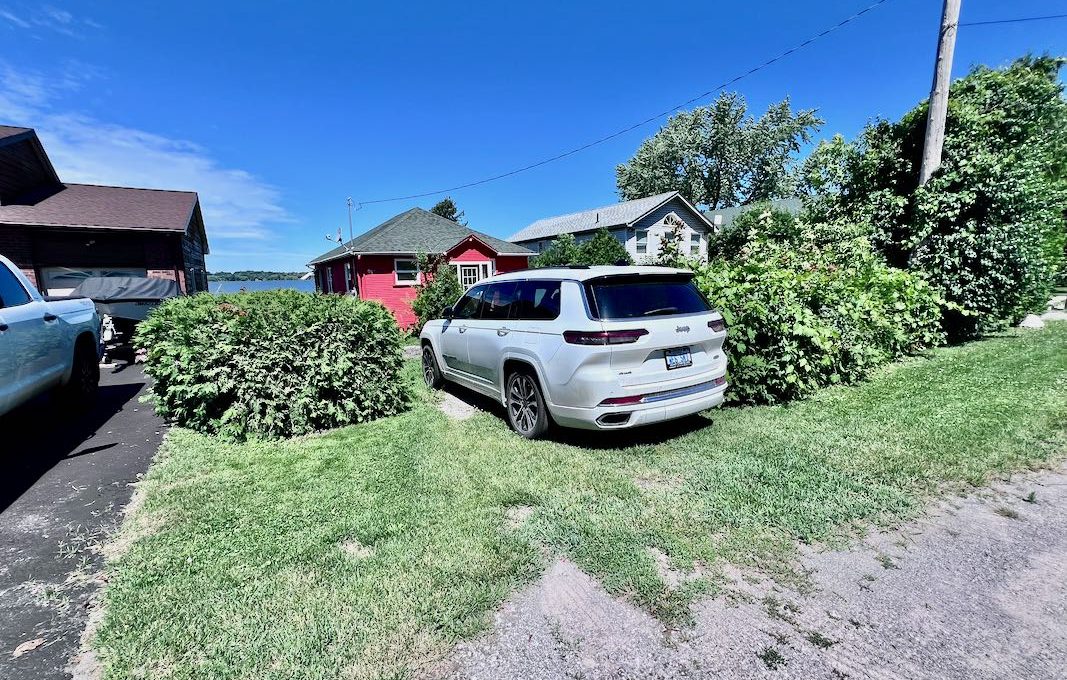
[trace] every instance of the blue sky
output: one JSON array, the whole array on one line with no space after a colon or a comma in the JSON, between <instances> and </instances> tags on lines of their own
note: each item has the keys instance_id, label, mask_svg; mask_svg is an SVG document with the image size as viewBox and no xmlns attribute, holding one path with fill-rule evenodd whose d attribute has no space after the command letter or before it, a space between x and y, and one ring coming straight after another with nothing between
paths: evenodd
<instances>
[{"instance_id":1,"label":"blue sky","mask_svg":"<svg viewBox=\"0 0 1067 680\"><path fill-rule=\"evenodd\" d=\"M511 170L601 137L709 89L871 4L875 0L710 2L699 0L495 3L409 1L404 3L184 2L179 5L141 2L52 3L0 0L0 122L37 128L62 178L73 181L198 190L212 247L209 269L296 269L330 246L323 236L347 225L346 196L359 202L444 188ZM787 95L798 108L816 108L826 123L819 136L853 135L873 116L897 117L929 93L941 0L890 0L849 26L735 85L756 114ZM662 120L557 163L452 195L475 228L503 238L538 218L614 202L614 170ZM1028 51L1067 54L1067 20L960 28L954 70L957 77L975 63L998 65ZM1067 0L963 0L962 22L1067 13ZM438 197L363 206L353 214L357 234L416 204L429 208Z\"/></svg>"}]
</instances>

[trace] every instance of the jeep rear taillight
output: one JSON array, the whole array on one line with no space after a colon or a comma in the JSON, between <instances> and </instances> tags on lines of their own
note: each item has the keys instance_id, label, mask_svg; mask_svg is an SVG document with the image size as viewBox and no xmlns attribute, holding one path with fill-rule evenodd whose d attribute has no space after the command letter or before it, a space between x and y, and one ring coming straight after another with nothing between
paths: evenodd
<instances>
[{"instance_id":1,"label":"jeep rear taillight","mask_svg":"<svg viewBox=\"0 0 1067 680\"><path fill-rule=\"evenodd\" d=\"M708 322L708 327L716 333L725 331L727 329L727 325L724 319L720 318L718 319L714 319Z\"/></svg>"},{"instance_id":2,"label":"jeep rear taillight","mask_svg":"<svg viewBox=\"0 0 1067 680\"><path fill-rule=\"evenodd\" d=\"M641 337L649 333L644 329L628 329L626 330L596 331L565 331L563 335L566 342L570 344L587 345L610 345L635 343Z\"/></svg>"}]
</instances>

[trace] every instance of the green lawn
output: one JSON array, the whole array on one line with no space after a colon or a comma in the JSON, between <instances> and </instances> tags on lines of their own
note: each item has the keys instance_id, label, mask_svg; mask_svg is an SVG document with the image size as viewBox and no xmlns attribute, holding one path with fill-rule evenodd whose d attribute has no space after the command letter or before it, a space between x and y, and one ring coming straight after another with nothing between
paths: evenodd
<instances>
[{"instance_id":1,"label":"green lawn","mask_svg":"<svg viewBox=\"0 0 1067 680\"><path fill-rule=\"evenodd\" d=\"M567 555L612 591L680 624L696 592L715 588L715 566L725 560L748 564L783 579L801 578L789 569L797 541L836 541L864 526L894 522L917 513L931 494L982 483L994 472L1042 465L1067 451L1067 323L1046 328L951 348L892 367L862 386L833 388L792 407L726 408L672 427L620 436L559 434L557 441L526 443L492 413L453 423L439 412L424 389L410 413L286 443L227 444L185 430L172 430L145 483L146 501L123 529L133 546L110 565L105 618L96 640L111 676L238 678L406 677L488 623L487 613L510 593L537 576L547 560L545 548ZM676 591L664 585L648 548L668 554L674 567L689 570L698 559L709 576ZM534 508L528 520L515 527L508 514L520 505ZM408 378L416 383L417 364L409 361Z\"/></svg>"}]
</instances>

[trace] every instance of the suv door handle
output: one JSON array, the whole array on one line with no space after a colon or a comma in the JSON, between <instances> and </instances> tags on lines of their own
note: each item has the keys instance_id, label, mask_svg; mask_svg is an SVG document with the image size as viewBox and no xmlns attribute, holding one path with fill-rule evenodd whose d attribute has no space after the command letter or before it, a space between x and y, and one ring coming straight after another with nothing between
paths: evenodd
<instances>
[{"instance_id":1,"label":"suv door handle","mask_svg":"<svg viewBox=\"0 0 1067 680\"><path fill-rule=\"evenodd\" d=\"M497 329L497 335L501 337L506 336L510 331L509 329L505 327L500 327L502 328Z\"/></svg>"},{"instance_id":2,"label":"suv door handle","mask_svg":"<svg viewBox=\"0 0 1067 680\"><path fill-rule=\"evenodd\" d=\"M467 328L466 326L461 326L458 328L458 332L461 333L461 334L466 332Z\"/></svg>"},{"instance_id":3,"label":"suv door handle","mask_svg":"<svg viewBox=\"0 0 1067 680\"><path fill-rule=\"evenodd\" d=\"M43 321L50 322L55 321L59 318L54 314L50 313L46 313L43 317Z\"/></svg>"},{"instance_id":4,"label":"suv door handle","mask_svg":"<svg viewBox=\"0 0 1067 680\"><path fill-rule=\"evenodd\" d=\"M1 322L0 323L0 333L5 332L9 329L9 325L5 323Z\"/></svg>"}]
</instances>

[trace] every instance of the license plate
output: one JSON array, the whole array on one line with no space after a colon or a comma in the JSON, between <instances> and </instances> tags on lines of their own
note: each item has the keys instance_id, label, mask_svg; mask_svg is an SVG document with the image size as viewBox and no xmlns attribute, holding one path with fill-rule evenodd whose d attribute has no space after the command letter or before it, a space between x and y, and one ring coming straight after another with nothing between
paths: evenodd
<instances>
[{"instance_id":1,"label":"license plate","mask_svg":"<svg viewBox=\"0 0 1067 680\"><path fill-rule=\"evenodd\" d=\"M688 347L669 349L665 350L665 354L666 368L669 370L691 366L692 362L691 353Z\"/></svg>"}]
</instances>

